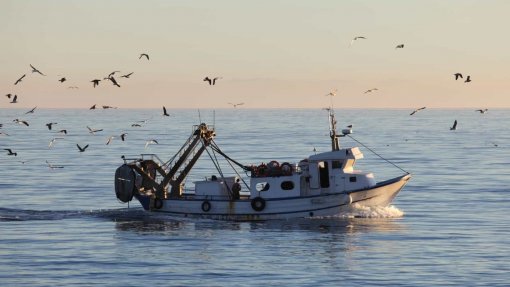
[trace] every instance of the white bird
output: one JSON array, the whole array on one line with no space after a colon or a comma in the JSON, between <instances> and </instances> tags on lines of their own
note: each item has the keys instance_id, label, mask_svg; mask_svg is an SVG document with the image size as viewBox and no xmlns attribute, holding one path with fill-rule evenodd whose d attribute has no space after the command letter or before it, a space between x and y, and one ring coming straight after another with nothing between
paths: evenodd
<instances>
[{"instance_id":1,"label":"white bird","mask_svg":"<svg viewBox=\"0 0 510 287\"><path fill-rule=\"evenodd\" d=\"M29 123L28 122L23 120L16 119L12 121L14 122L21 125L29 126Z\"/></svg>"},{"instance_id":2,"label":"white bird","mask_svg":"<svg viewBox=\"0 0 510 287\"><path fill-rule=\"evenodd\" d=\"M48 148L52 148L58 139L65 139L61 137L56 137L52 139L49 143Z\"/></svg>"},{"instance_id":3,"label":"white bird","mask_svg":"<svg viewBox=\"0 0 510 287\"><path fill-rule=\"evenodd\" d=\"M96 131L97 132L103 131L103 129L93 129L88 126L87 127L87 128L91 134L95 135Z\"/></svg>"},{"instance_id":4,"label":"white bird","mask_svg":"<svg viewBox=\"0 0 510 287\"><path fill-rule=\"evenodd\" d=\"M329 93L324 96L336 96L338 89L336 89L329 92Z\"/></svg>"},{"instance_id":5,"label":"white bird","mask_svg":"<svg viewBox=\"0 0 510 287\"><path fill-rule=\"evenodd\" d=\"M106 144L107 145L109 145L111 142L115 137L116 136L110 136L107 141Z\"/></svg>"},{"instance_id":6,"label":"white bird","mask_svg":"<svg viewBox=\"0 0 510 287\"><path fill-rule=\"evenodd\" d=\"M370 89L364 92L365 94L368 93L373 92L371 91L376 91L379 89L375 88L371 88L373 89Z\"/></svg>"},{"instance_id":7,"label":"white bird","mask_svg":"<svg viewBox=\"0 0 510 287\"><path fill-rule=\"evenodd\" d=\"M152 139L153 140L148 140L145 145L145 149L151 144L159 144L156 140Z\"/></svg>"},{"instance_id":8,"label":"white bird","mask_svg":"<svg viewBox=\"0 0 510 287\"><path fill-rule=\"evenodd\" d=\"M46 159L46 162L49 168L52 169L59 169L64 168L64 166L58 165L54 165L50 164Z\"/></svg>"},{"instance_id":9,"label":"white bird","mask_svg":"<svg viewBox=\"0 0 510 287\"><path fill-rule=\"evenodd\" d=\"M474 110L480 112L482 114L486 113L488 111L487 107L486 109L482 109Z\"/></svg>"}]
</instances>

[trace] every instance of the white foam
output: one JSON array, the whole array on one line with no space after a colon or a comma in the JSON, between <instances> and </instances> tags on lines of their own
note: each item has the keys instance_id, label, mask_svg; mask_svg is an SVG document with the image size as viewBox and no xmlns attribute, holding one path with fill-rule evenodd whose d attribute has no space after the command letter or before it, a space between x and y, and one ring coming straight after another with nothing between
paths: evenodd
<instances>
[{"instance_id":1,"label":"white foam","mask_svg":"<svg viewBox=\"0 0 510 287\"><path fill-rule=\"evenodd\" d=\"M392 205L385 207L369 207L357 204L353 204L350 211L340 214L336 217L345 218L399 218L404 216L404 212Z\"/></svg>"}]
</instances>

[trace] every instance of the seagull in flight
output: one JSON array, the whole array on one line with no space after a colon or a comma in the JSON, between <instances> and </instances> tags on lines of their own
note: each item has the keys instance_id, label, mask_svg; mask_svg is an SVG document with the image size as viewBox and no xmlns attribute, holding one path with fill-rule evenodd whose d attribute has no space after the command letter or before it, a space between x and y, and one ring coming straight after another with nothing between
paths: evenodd
<instances>
[{"instance_id":1,"label":"seagull in flight","mask_svg":"<svg viewBox=\"0 0 510 287\"><path fill-rule=\"evenodd\" d=\"M117 107L110 106L106 105L103 105L102 108L105 109L117 109Z\"/></svg>"},{"instance_id":2,"label":"seagull in flight","mask_svg":"<svg viewBox=\"0 0 510 287\"><path fill-rule=\"evenodd\" d=\"M124 141L125 141L125 136L126 138L127 133L122 133L120 136L121 140Z\"/></svg>"},{"instance_id":3,"label":"seagull in flight","mask_svg":"<svg viewBox=\"0 0 510 287\"><path fill-rule=\"evenodd\" d=\"M17 103L18 102L17 99L18 98L17 95L14 95L13 98L10 103Z\"/></svg>"},{"instance_id":4,"label":"seagull in flight","mask_svg":"<svg viewBox=\"0 0 510 287\"><path fill-rule=\"evenodd\" d=\"M112 84L118 87L121 87L117 82L113 76L109 76L108 78L104 78L109 80L113 83Z\"/></svg>"},{"instance_id":5,"label":"seagull in flight","mask_svg":"<svg viewBox=\"0 0 510 287\"><path fill-rule=\"evenodd\" d=\"M163 106L163 116L170 116L167 112L166 108L167 107Z\"/></svg>"},{"instance_id":6,"label":"seagull in flight","mask_svg":"<svg viewBox=\"0 0 510 287\"><path fill-rule=\"evenodd\" d=\"M221 77L216 77L212 79L208 78L210 77L206 77L202 80L205 81L206 81L210 84L208 85L215 85L216 80L221 79L223 78Z\"/></svg>"},{"instance_id":7,"label":"seagull in flight","mask_svg":"<svg viewBox=\"0 0 510 287\"><path fill-rule=\"evenodd\" d=\"M76 144L76 145L80 152L85 152L85 151L88 147L89 145L88 144L83 147L83 148L78 144Z\"/></svg>"},{"instance_id":8,"label":"seagull in flight","mask_svg":"<svg viewBox=\"0 0 510 287\"><path fill-rule=\"evenodd\" d=\"M395 49L404 48L404 44L400 44L396 46Z\"/></svg>"},{"instance_id":9,"label":"seagull in flight","mask_svg":"<svg viewBox=\"0 0 510 287\"><path fill-rule=\"evenodd\" d=\"M145 145L145 150L149 145L154 144L159 144L156 140L152 139L153 140L148 140Z\"/></svg>"},{"instance_id":10,"label":"seagull in flight","mask_svg":"<svg viewBox=\"0 0 510 287\"><path fill-rule=\"evenodd\" d=\"M3 149L5 150L9 153L6 154L9 155L17 156L17 153L12 151L11 149L7 148Z\"/></svg>"},{"instance_id":11,"label":"seagull in flight","mask_svg":"<svg viewBox=\"0 0 510 287\"><path fill-rule=\"evenodd\" d=\"M23 80L22 79L27 75L26 74L22 75L19 79L15 80L17 81L13 84L16 85L20 82Z\"/></svg>"},{"instance_id":12,"label":"seagull in flight","mask_svg":"<svg viewBox=\"0 0 510 287\"><path fill-rule=\"evenodd\" d=\"M131 72L131 73L123 75L120 77L128 78L135 72Z\"/></svg>"},{"instance_id":13,"label":"seagull in flight","mask_svg":"<svg viewBox=\"0 0 510 287\"><path fill-rule=\"evenodd\" d=\"M95 79L91 81L93 84L94 89L98 84L99 86L99 82L102 80L96 79Z\"/></svg>"},{"instance_id":14,"label":"seagull in flight","mask_svg":"<svg viewBox=\"0 0 510 287\"><path fill-rule=\"evenodd\" d=\"M115 137L116 136L110 136L107 140L106 145L109 145L111 142Z\"/></svg>"},{"instance_id":15,"label":"seagull in flight","mask_svg":"<svg viewBox=\"0 0 510 287\"><path fill-rule=\"evenodd\" d=\"M66 79L67 78L63 77L62 78L58 80L62 83L66 81Z\"/></svg>"},{"instance_id":16,"label":"seagull in flight","mask_svg":"<svg viewBox=\"0 0 510 287\"><path fill-rule=\"evenodd\" d=\"M25 114L34 113L34 112L37 107L38 106L35 107L32 109L26 112Z\"/></svg>"},{"instance_id":17,"label":"seagull in flight","mask_svg":"<svg viewBox=\"0 0 510 287\"><path fill-rule=\"evenodd\" d=\"M39 75L47 76L41 72L36 68L32 65L30 63L30 67L32 68L32 73L33 73L35 72L41 74Z\"/></svg>"},{"instance_id":18,"label":"seagull in flight","mask_svg":"<svg viewBox=\"0 0 510 287\"><path fill-rule=\"evenodd\" d=\"M95 104L89 108L89 110L93 110L96 109L96 104Z\"/></svg>"},{"instance_id":19,"label":"seagull in flight","mask_svg":"<svg viewBox=\"0 0 510 287\"><path fill-rule=\"evenodd\" d=\"M411 113L409 114L412 115L413 115L419 111L422 110L426 109L426 107L423 107L416 109Z\"/></svg>"},{"instance_id":20,"label":"seagull in flight","mask_svg":"<svg viewBox=\"0 0 510 287\"><path fill-rule=\"evenodd\" d=\"M28 122L23 120L16 119L12 121L21 125L29 126L29 123Z\"/></svg>"},{"instance_id":21,"label":"seagull in flight","mask_svg":"<svg viewBox=\"0 0 510 287\"><path fill-rule=\"evenodd\" d=\"M366 39L366 37L362 36L358 36L354 37L351 41L350 46L352 46L355 41L359 39Z\"/></svg>"},{"instance_id":22,"label":"seagull in flight","mask_svg":"<svg viewBox=\"0 0 510 287\"><path fill-rule=\"evenodd\" d=\"M474 111L476 111L482 114L484 114L488 111L487 107L486 109L479 109Z\"/></svg>"},{"instance_id":23,"label":"seagull in flight","mask_svg":"<svg viewBox=\"0 0 510 287\"><path fill-rule=\"evenodd\" d=\"M49 122L51 123L47 123L46 125L50 131L51 129L52 131L52 126L58 123L54 122Z\"/></svg>"},{"instance_id":24,"label":"seagull in flight","mask_svg":"<svg viewBox=\"0 0 510 287\"><path fill-rule=\"evenodd\" d=\"M338 89L336 89L329 92L329 93L324 96L336 96Z\"/></svg>"},{"instance_id":25,"label":"seagull in flight","mask_svg":"<svg viewBox=\"0 0 510 287\"><path fill-rule=\"evenodd\" d=\"M452 127L450 127L450 130L456 130L457 126L457 120L455 120Z\"/></svg>"},{"instance_id":26,"label":"seagull in flight","mask_svg":"<svg viewBox=\"0 0 510 287\"><path fill-rule=\"evenodd\" d=\"M240 105L244 105L244 102L233 104L235 103L229 103L231 102L227 103L231 105L235 108Z\"/></svg>"},{"instance_id":27,"label":"seagull in flight","mask_svg":"<svg viewBox=\"0 0 510 287\"><path fill-rule=\"evenodd\" d=\"M371 91L376 91L379 89L375 88L371 88L373 89L370 89L364 92L365 94L368 93L373 92Z\"/></svg>"},{"instance_id":28,"label":"seagull in flight","mask_svg":"<svg viewBox=\"0 0 510 287\"><path fill-rule=\"evenodd\" d=\"M67 135L67 130L65 129L63 129L59 131L59 133Z\"/></svg>"},{"instance_id":29,"label":"seagull in flight","mask_svg":"<svg viewBox=\"0 0 510 287\"><path fill-rule=\"evenodd\" d=\"M141 53L139 57L140 60L142 57L146 57L147 60L149 60L149 55L145 53Z\"/></svg>"},{"instance_id":30,"label":"seagull in flight","mask_svg":"<svg viewBox=\"0 0 510 287\"><path fill-rule=\"evenodd\" d=\"M97 132L103 131L103 129L93 129L88 126L87 127L87 128L91 134L95 135L96 131Z\"/></svg>"},{"instance_id":31,"label":"seagull in flight","mask_svg":"<svg viewBox=\"0 0 510 287\"><path fill-rule=\"evenodd\" d=\"M46 159L46 162L49 168L52 169L59 169L64 168L64 166L58 165L54 165L50 164Z\"/></svg>"},{"instance_id":32,"label":"seagull in flight","mask_svg":"<svg viewBox=\"0 0 510 287\"><path fill-rule=\"evenodd\" d=\"M454 76L455 76L455 80L458 80L459 78L463 78L463 75L460 73L455 73Z\"/></svg>"},{"instance_id":33,"label":"seagull in flight","mask_svg":"<svg viewBox=\"0 0 510 287\"><path fill-rule=\"evenodd\" d=\"M56 137L52 139L49 143L48 148L52 148L58 139L65 139L62 137Z\"/></svg>"},{"instance_id":34,"label":"seagull in flight","mask_svg":"<svg viewBox=\"0 0 510 287\"><path fill-rule=\"evenodd\" d=\"M471 82L471 79L469 74L464 82L466 83Z\"/></svg>"}]
</instances>

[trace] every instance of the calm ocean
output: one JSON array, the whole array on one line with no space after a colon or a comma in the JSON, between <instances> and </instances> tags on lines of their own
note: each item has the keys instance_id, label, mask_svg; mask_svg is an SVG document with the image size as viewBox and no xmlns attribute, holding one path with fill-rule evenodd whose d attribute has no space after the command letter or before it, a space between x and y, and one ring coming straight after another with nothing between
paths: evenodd
<instances>
[{"instance_id":1,"label":"calm ocean","mask_svg":"<svg viewBox=\"0 0 510 287\"><path fill-rule=\"evenodd\" d=\"M9 134L0 136L0 286L510 286L510 110L492 109L483 115L470 109L447 110L427 109L410 116L410 110L336 110L339 129L349 124L355 125L353 137L385 158L412 173L413 177L389 208L375 210L360 209L332 218L241 223L147 215L136 201L124 205L115 198L113 183L115 169L122 164L121 155L133 156L154 152L166 161L179 149L191 132L192 125L200 122L215 123L217 144L233 158L245 164L257 164L272 160L296 162L318 151L330 150L327 112L318 109L296 110L250 110L237 108L220 110L169 110L171 117L163 117L160 110L66 110L38 109L32 114L24 115L28 109L0 109L0 132ZM373 172L379 181L400 175L401 171L349 138L343 138L340 143L345 146L360 146L365 158L359 161L357 168ZM205 153L187 182L190 187L193 181L215 173ZM13 123L15 118L29 121L29 127ZM156 139L160 144L145 146L146 140ZM88 132L87 127L104 130L93 135ZM8 156L4 148L11 148L18 156ZM49 169L45 161L65 168ZM90 146L81 154L75 145ZM458 120L457 130L449 131L454 120ZM44 124L56 122L51 131ZM105 145L109 136L116 136L110 144ZM58 134L61 129L67 129L68 135ZM118 136L127 133L124 143ZM49 141L58 138L50 149ZM132 127L136 122L142 127Z\"/></svg>"}]
</instances>

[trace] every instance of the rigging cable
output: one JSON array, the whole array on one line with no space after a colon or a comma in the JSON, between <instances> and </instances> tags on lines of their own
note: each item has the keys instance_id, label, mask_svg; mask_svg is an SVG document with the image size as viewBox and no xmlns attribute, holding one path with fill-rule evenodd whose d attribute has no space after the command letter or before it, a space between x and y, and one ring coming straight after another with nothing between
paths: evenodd
<instances>
[{"instance_id":1,"label":"rigging cable","mask_svg":"<svg viewBox=\"0 0 510 287\"><path fill-rule=\"evenodd\" d=\"M347 136L361 145L370 151L377 156L382 159L399 169L407 174L409 174L409 172L403 169L394 163L383 157L367 146L365 145L361 142L357 140L351 136L349 135L345 135Z\"/></svg>"}]
</instances>

